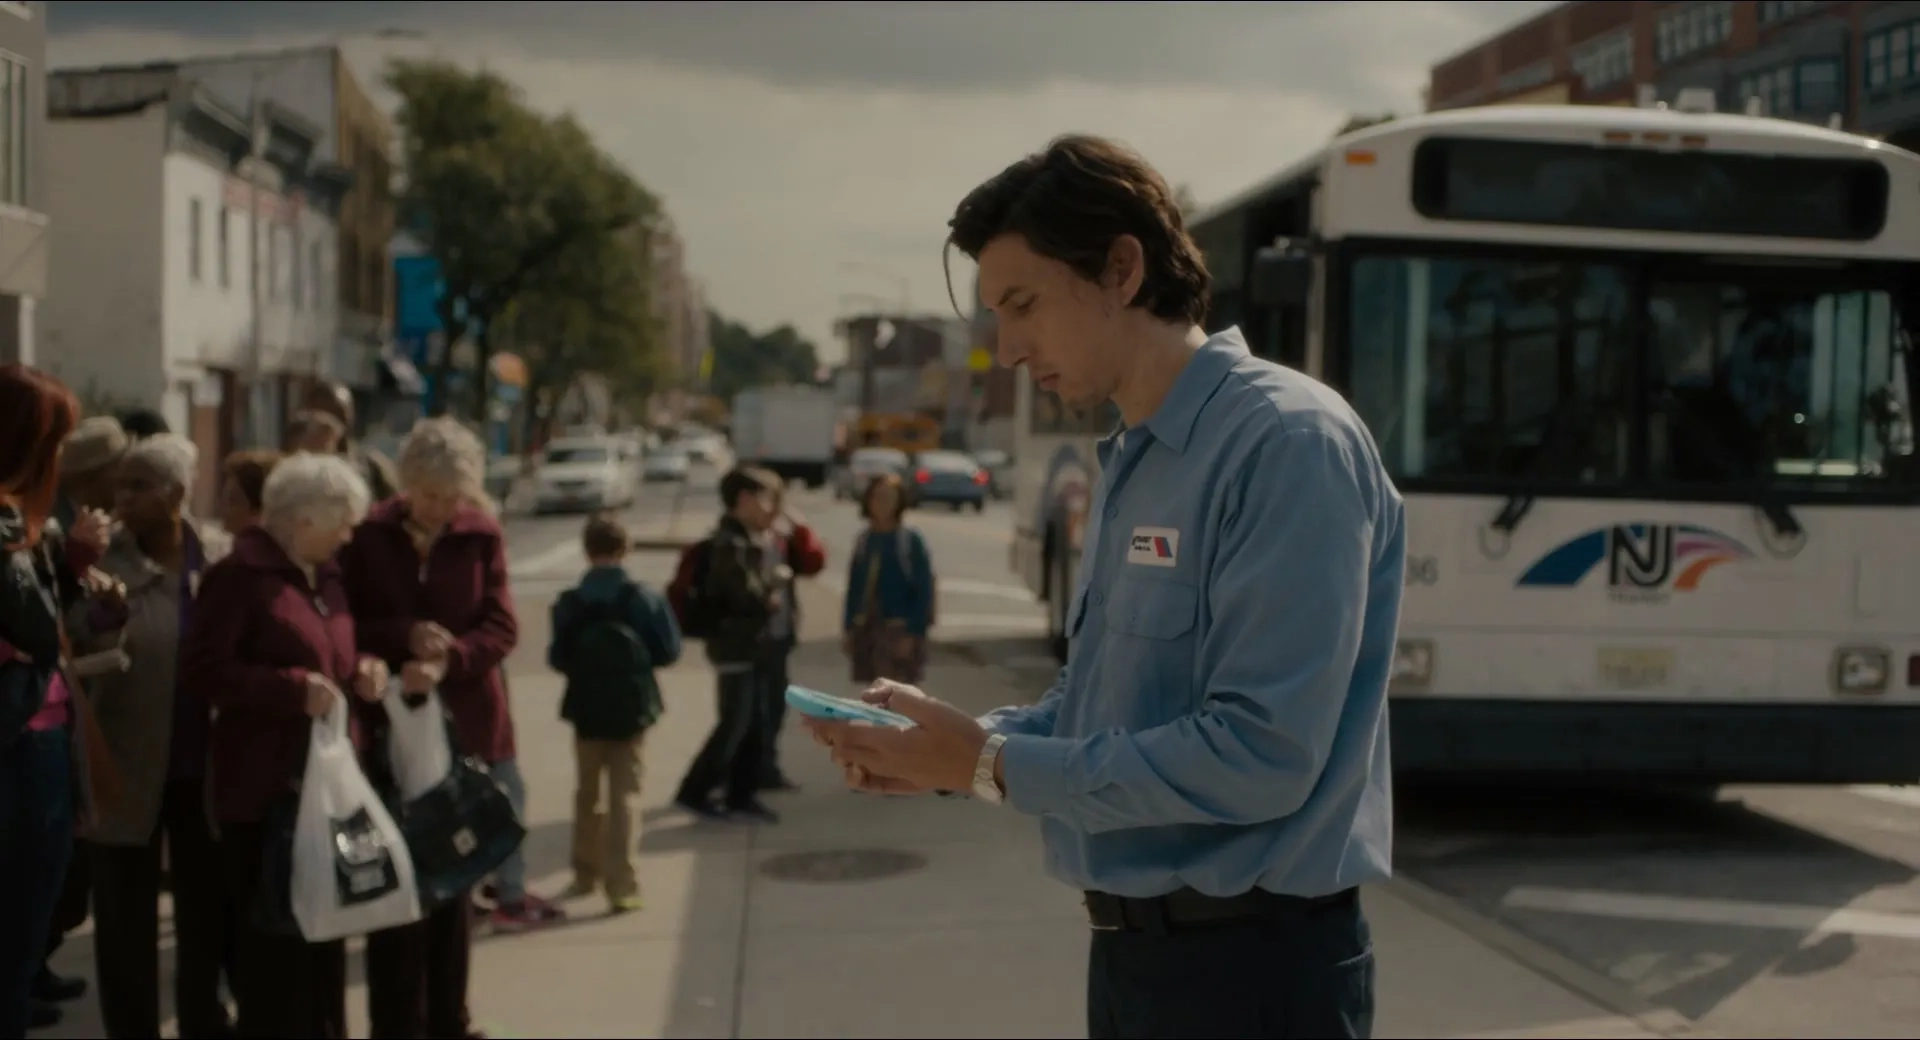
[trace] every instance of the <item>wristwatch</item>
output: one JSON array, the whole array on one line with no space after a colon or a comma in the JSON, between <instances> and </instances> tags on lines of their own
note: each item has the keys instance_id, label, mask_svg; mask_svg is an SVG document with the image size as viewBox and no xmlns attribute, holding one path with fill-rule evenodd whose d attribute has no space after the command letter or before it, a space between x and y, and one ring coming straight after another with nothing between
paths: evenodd
<instances>
[{"instance_id":1,"label":"wristwatch","mask_svg":"<svg viewBox=\"0 0 1920 1040\"><path fill-rule=\"evenodd\" d=\"M995 780L995 768L1001 749L1008 737L997 733L988 736L976 763L971 790L974 797L989 804L1001 804L1006 794Z\"/></svg>"}]
</instances>

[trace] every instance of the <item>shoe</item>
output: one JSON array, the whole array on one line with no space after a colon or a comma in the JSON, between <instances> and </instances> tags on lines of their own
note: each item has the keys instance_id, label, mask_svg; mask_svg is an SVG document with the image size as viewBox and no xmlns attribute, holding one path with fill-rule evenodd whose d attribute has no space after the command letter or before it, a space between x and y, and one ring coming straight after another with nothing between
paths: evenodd
<instances>
[{"instance_id":1,"label":"shoe","mask_svg":"<svg viewBox=\"0 0 1920 1040\"><path fill-rule=\"evenodd\" d=\"M639 911L643 905L641 898L636 895L617 898L610 900L610 913L617 915Z\"/></svg>"},{"instance_id":2,"label":"shoe","mask_svg":"<svg viewBox=\"0 0 1920 1040\"><path fill-rule=\"evenodd\" d=\"M702 819L715 820L724 818L728 813L710 800L699 800L683 797L675 799L674 805L682 810Z\"/></svg>"},{"instance_id":3,"label":"shoe","mask_svg":"<svg viewBox=\"0 0 1920 1040\"><path fill-rule=\"evenodd\" d=\"M762 792L775 793L786 793L795 792L800 789L800 785L783 775L776 775L761 782L758 789Z\"/></svg>"},{"instance_id":4,"label":"shoe","mask_svg":"<svg viewBox=\"0 0 1920 1040\"><path fill-rule=\"evenodd\" d=\"M726 811L726 818L737 822L752 823L777 824L781 818L776 812L756 800L737 806L729 806Z\"/></svg>"},{"instance_id":5,"label":"shoe","mask_svg":"<svg viewBox=\"0 0 1920 1040\"><path fill-rule=\"evenodd\" d=\"M564 910L538 897L528 894L516 905L503 904L494 910L490 917L490 924L495 931L513 933L534 930L564 921L566 917Z\"/></svg>"},{"instance_id":6,"label":"shoe","mask_svg":"<svg viewBox=\"0 0 1920 1040\"><path fill-rule=\"evenodd\" d=\"M54 1004L77 1000L87 992L88 984L86 979L77 977L63 977L44 967L34 980L30 994L33 999Z\"/></svg>"},{"instance_id":7,"label":"shoe","mask_svg":"<svg viewBox=\"0 0 1920 1040\"><path fill-rule=\"evenodd\" d=\"M29 1003L28 1016L28 1030L48 1029L57 1026L63 1021L64 1011L57 1004L32 998Z\"/></svg>"}]
</instances>

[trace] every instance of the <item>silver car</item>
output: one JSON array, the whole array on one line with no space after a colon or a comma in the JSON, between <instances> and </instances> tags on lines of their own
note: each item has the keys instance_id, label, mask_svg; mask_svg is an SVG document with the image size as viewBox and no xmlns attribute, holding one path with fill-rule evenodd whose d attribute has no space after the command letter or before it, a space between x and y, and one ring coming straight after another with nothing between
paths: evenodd
<instances>
[{"instance_id":1,"label":"silver car","mask_svg":"<svg viewBox=\"0 0 1920 1040\"><path fill-rule=\"evenodd\" d=\"M862 448L853 452L847 463L836 471L834 479L834 495L839 500L857 500L861 498L868 483L875 478L890 473L903 478L910 468L910 460L904 452L890 448Z\"/></svg>"}]
</instances>

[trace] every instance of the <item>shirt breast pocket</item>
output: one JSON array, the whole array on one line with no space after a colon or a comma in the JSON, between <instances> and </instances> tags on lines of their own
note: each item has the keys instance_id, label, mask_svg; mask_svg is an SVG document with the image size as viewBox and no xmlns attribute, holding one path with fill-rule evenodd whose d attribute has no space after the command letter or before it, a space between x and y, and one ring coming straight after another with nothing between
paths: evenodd
<instances>
[{"instance_id":1,"label":"shirt breast pocket","mask_svg":"<svg viewBox=\"0 0 1920 1040\"><path fill-rule=\"evenodd\" d=\"M1188 712L1199 599L1197 587L1172 578L1127 573L1116 580L1104 607L1107 632L1102 664L1105 674L1132 687L1137 693L1128 706L1132 725L1158 725Z\"/></svg>"}]
</instances>

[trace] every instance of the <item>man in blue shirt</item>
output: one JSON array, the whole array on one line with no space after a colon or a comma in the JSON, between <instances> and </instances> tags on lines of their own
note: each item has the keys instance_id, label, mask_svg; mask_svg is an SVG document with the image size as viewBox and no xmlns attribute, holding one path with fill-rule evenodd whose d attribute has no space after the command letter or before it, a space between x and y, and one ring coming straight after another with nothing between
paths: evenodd
<instances>
[{"instance_id":1,"label":"man in blue shirt","mask_svg":"<svg viewBox=\"0 0 1920 1040\"><path fill-rule=\"evenodd\" d=\"M1166 182L1130 150L1092 137L1065 137L978 187L957 208L950 241L978 262L981 301L998 316L1000 362L1027 365L1038 385L1082 411L1111 399L1123 423L1100 447L1101 470L1083 539L1082 582L1069 607L1069 663L1037 705L1001 709L977 720L909 686L880 682L867 697L916 721L910 730L808 720L857 789L888 793L959 790L1040 818L1050 873L1083 892L1092 929L1088 1001L1090 1037L1368 1037L1373 1014L1373 955L1356 888L1390 874L1391 804L1386 699L1404 570L1404 511L1368 432L1340 395L1307 376L1251 356L1238 330L1203 333L1209 277Z\"/></svg>"}]
</instances>

